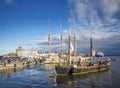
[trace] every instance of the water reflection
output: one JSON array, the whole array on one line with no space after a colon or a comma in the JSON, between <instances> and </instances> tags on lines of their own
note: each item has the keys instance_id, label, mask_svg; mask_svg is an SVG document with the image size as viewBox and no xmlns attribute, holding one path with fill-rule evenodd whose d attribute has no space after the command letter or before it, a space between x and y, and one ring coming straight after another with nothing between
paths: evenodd
<instances>
[{"instance_id":1,"label":"water reflection","mask_svg":"<svg viewBox=\"0 0 120 88\"><path fill-rule=\"evenodd\" d=\"M45 65L37 65L25 67L24 69L18 70L16 71L0 72L0 88L116 88L120 87L120 75L119 77L120 71L120 58L119 58L115 61L117 62L112 63L110 67L110 70L108 71L97 73L93 73L85 75L69 76L63 76L65 77L60 76L56 76L55 74L54 65L47 64Z\"/></svg>"},{"instance_id":2,"label":"water reflection","mask_svg":"<svg viewBox=\"0 0 120 88\"><path fill-rule=\"evenodd\" d=\"M56 81L57 85L65 85L70 88L76 87L75 88L77 87L80 88L78 87L83 88L89 87L93 88L97 88L101 87L101 83L100 82L105 80L109 80L105 78L104 78L106 74L107 76L109 71L101 73L96 73L84 75L79 76L81 75L73 76L67 76L61 77L63 76L58 76L56 77Z\"/></svg>"}]
</instances>

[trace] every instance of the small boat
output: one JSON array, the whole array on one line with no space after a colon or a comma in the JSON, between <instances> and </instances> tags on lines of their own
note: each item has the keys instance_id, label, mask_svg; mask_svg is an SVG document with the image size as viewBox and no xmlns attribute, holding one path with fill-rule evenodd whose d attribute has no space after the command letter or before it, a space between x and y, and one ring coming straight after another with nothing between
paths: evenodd
<instances>
[{"instance_id":1,"label":"small boat","mask_svg":"<svg viewBox=\"0 0 120 88\"><path fill-rule=\"evenodd\" d=\"M70 42L70 36L69 34L69 38L68 51L68 55L67 60L68 60L67 64L61 65L62 64L56 65L55 64L56 75L61 76L70 75L74 75L81 74L79 75L86 74L96 72L104 71L108 70L110 65L110 61L106 61L108 60L102 62L100 61L93 64L92 61L92 60L95 55L95 50L93 46L92 39L91 37L90 40L90 57L82 57L74 63L72 63L70 62L74 59L71 59L71 53L70 49L71 51ZM75 55L74 57L76 57Z\"/></svg>"}]
</instances>

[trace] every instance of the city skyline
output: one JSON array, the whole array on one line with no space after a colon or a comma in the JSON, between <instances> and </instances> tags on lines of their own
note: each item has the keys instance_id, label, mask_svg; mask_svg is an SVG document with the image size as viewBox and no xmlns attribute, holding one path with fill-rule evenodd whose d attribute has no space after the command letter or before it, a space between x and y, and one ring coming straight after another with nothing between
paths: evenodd
<instances>
[{"instance_id":1,"label":"city skyline","mask_svg":"<svg viewBox=\"0 0 120 88\"><path fill-rule=\"evenodd\" d=\"M25 49L29 49L33 46L36 50L47 49L47 45L48 27L48 23L50 24L49 25L52 43L53 45L56 44L56 46L52 46L52 50L59 49L60 45L60 35L61 31L60 29L60 25L62 25L63 34L64 42L64 46L66 49L67 45L67 37L71 30L71 34L77 33L76 34L76 38L77 38L76 42L78 43L78 52L85 53L89 53L89 39L91 35L93 38L94 44L96 51L102 50L105 54L106 55L120 55L120 16L119 18L120 12L120 5L119 7L120 1L118 0L67 0L1 0L0 3L0 29L1 33L0 38L0 55L15 51L21 43Z\"/></svg>"}]
</instances>

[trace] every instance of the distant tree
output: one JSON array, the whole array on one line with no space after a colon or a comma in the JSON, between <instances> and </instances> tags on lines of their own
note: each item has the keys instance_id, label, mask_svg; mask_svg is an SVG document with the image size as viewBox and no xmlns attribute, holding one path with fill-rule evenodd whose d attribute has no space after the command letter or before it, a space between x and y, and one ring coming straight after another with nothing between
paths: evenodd
<instances>
[{"instance_id":1,"label":"distant tree","mask_svg":"<svg viewBox=\"0 0 120 88\"><path fill-rule=\"evenodd\" d=\"M11 53L6 54L9 56L16 56L16 53L11 52Z\"/></svg>"}]
</instances>

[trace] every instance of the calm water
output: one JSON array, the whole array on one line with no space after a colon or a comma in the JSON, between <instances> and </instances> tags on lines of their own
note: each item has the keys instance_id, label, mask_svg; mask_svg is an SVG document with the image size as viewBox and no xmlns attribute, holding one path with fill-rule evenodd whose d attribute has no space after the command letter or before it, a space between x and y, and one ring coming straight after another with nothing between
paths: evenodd
<instances>
[{"instance_id":1,"label":"calm water","mask_svg":"<svg viewBox=\"0 0 120 88\"><path fill-rule=\"evenodd\" d=\"M116 58L116 61L112 63L109 71L102 72L79 76L72 76L60 77L56 77L54 74L54 66L52 65L39 65L27 67L21 70L15 72L7 73L0 73L0 88L120 88L120 57L113 57ZM107 59L105 58L98 58L101 59Z\"/></svg>"}]
</instances>

